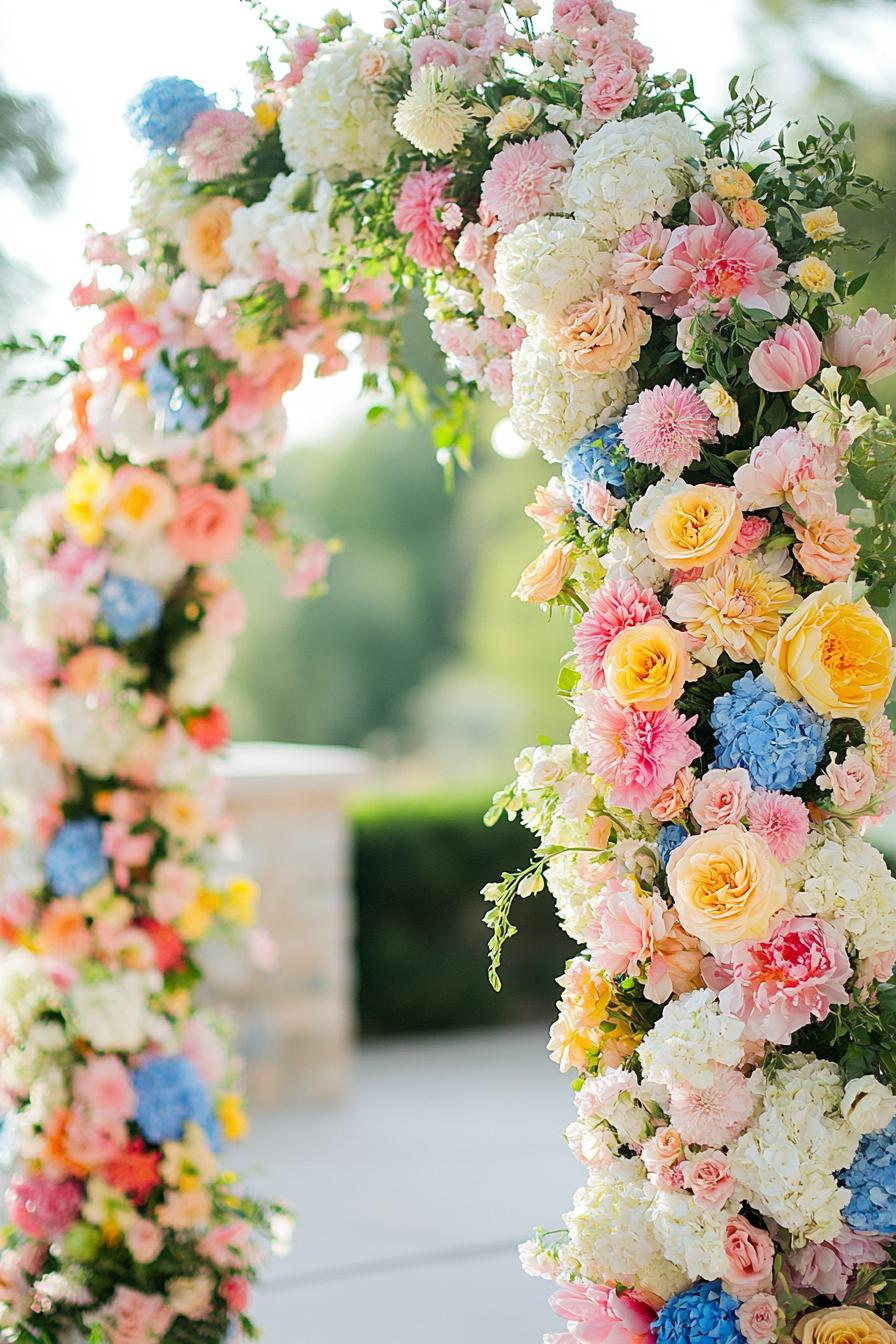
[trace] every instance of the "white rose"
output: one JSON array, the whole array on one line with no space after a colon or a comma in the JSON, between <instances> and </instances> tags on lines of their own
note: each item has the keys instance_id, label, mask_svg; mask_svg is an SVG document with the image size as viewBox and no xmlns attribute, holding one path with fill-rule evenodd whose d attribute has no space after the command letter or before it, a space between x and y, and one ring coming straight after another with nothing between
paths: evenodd
<instances>
[{"instance_id":1,"label":"white rose","mask_svg":"<svg viewBox=\"0 0 896 1344\"><path fill-rule=\"evenodd\" d=\"M846 1083L840 1109L843 1117L852 1128L862 1134L884 1130L896 1116L896 1097L890 1089L870 1074Z\"/></svg>"}]
</instances>

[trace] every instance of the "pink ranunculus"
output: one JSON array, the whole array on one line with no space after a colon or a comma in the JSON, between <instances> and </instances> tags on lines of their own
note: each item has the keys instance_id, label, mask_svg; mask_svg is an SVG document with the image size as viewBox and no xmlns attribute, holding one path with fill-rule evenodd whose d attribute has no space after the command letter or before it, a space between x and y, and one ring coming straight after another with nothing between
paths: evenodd
<instances>
[{"instance_id":1,"label":"pink ranunculus","mask_svg":"<svg viewBox=\"0 0 896 1344\"><path fill-rule=\"evenodd\" d=\"M842 934L829 922L812 917L795 917L783 920L765 941L737 943L719 952L704 972L718 993L721 1008L744 1022L744 1037L784 1045L789 1044L793 1033L813 1021L825 1020L832 1006L849 1002L845 986L853 973Z\"/></svg>"},{"instance_id":2,"label":"pink ranunculus","mask_svg":"<svg viewBox=\"0 0 896 1344\"><path fill-rule=\"evenodd\" d=\"M502 232L509 232L520 224L551 211L560 204L560 188L572 162L572 145L560 131L551 131L541 136L507 144L497 153L483 176L481 210L494 219Z\"/></svg>"},{"instance_id":3,"label":"pink ranunculus","mask_svg":"<svg viewBox=\"0 0 896 1344\"><path fill-rule=\"evenodd\" d=\"M778 1329L780 1314L777 1298L772 1293L758 1293L746 1299L739 1308L737 1314L739 1326L747 1344L771 1344L778 1336Z\"/></svg>"},{"instance_id":4,"label":"pink ranunculus","mask_svg":"<svg viewBox=\"0 0 896 1344\"><path fill-rule=\"evenodd\" d=\"M638 86L637 73L629 63L616 54L607 53L595 60L583 86L582 102L584 110L596 119L607 120L618 116L635 98Z\"/></svg>"},{"instance_id":5,"label":"pink ranunculus","mask_svg":"<svg viewBox=\"0 0 896 1344\"><path fill-rule=\"evenodd\" d=\"M240 541L249 504L248 495L242 487L224 491L210 482L188 487L180 492L177 514L167 529L168 540L176 554L187 563L199 565L226 563L233 558Z\"/></svg>"},{"instance_id":6,"label":"pink ranunculus","mask_svg":"<svg viewBox=\"0 0 896 1344\"><path fill-rule=\"evenodd\" d=\"M496 405L504 407L511 405L513 380L511 359L506 356L500 356L489 360L484 369L482 377L485 388Z\"/></svg>"},{"instance_id":7,"label":"pink ranunculus","mask_svg":"<svg viewBox=\"0 0 896 1344\"><path fill-rule=\"evenodd\" d=\"M769 1233L756 1227L739 1214L728 1218L724 1238L724 1251L727 1263L724 1285L735 1297L745 1299L759 1292L768 1291L771 1287L775 1249Z\"/></svg>"},{"instance_id":8,"label":"pink ranunculus","mask_svg":"<svg viewBox=\"0 0 896 1344\"><path fill-rule=\"evenodd\" d=\"M836 512L836 467L829 453L811 439L806 431L787 426L762 439L752 450L748 461L736 469L733 480L743 509L768 509L788 503L803 517L830 514Z\"/></svg>"},{"instance_id":9,"label":"pink ranunculus","mask_svg":"<svg viewBox=\"0 0 896 1344\"><path fill-rule=\"evenodd\" d=\"M565 1285L551 1297L550 1304L556 1314L569 1323L569 1338L582 1344L653 1344L655 1337L654 1324L656 1309L630 1292L619 1293L616 1288L589 1283L578 1282Z\"/></svg>"},{"instance_id":10,"label":"pink ranunculus","mask_svg":"<svg viewBox=\"0 0 896 1344\"><path fill-rule=\"evenodd\" d=\"M779 269L780 256L765 229L732 228L728 223L711 225L684 225L674 230L660 266L651 278L665 298L658 308L661 315L685 318L704 308L723 315L730 311L732 300L749 309L758 308L782 319L788 310L789 300L784 290L786 275Z\"/></svg>"},{"instance_id":11,"label":"pink ranunculus","mask_svg":"<svg viewBox=\"0 0 896 1344\"><path fill-rule=\"evenodd\" d=\"M808 811L802 800L793 796L770 790L754 790L749 797L747 808L747 818L750 830L760 835L765 841L774 856L782 863L789 863L800 856L809 838L810 822Z\"/></svg>"},{"instance_id":12,"label":"pink ranunculus","mask_svg":"<svg viewBox=\"0 0 896 1344\"><path fill-rule=\"evenodd\" d=\"M741 768L726 770L713 768L696 781L691 806L692 815L704 831L717 829L721 826L740 822L745 815L752 785L748 772Z\"/></svg>"},{"instance_id":13,"label":"pink ranunculus","mask_svg":"<svg viewBox=\"0 0 896 1344\"><path fill-rule=\"evenodd\" d=\"M684 1085L678 1085L670 1088L669 1114L671 1122L686 1143L714 1147L729 1143L746 1129L754 1110L755 1100L745 1076L736 1069L716 1064L713 1069L714 1080L710 1085L699 1089Z\"/></svg>"},{"instance_id":14,"label":"pink ranunculus","mask_svg":"<svg viewBox=\"0 0 896 1344\"><path fill-rule=\"evenodd\" d=\"M803 522L788 516L787 521L799 539L799 544L793 547L794 555L804 572L824 583L838 582L848 579L854 567L860 548L853 530L846 515L836 513L830 516L823 514L810 517Z\"/></svg>"},{"instance_id":15,"label":"pink ranunculus","mask_svg":"<svg viewBox=\"0 0 896 1344\"><path fill-rule=\"evenodd\" d=\"M865 381L870 384L896 373L896 318L883 314L871 307L854 322L848 316L841 317L838 324L824 338L824 351L827 358L838 367L857 367Z\"/></svg>"},{"instance_id":16,"label":"pink ranunculus","mask_svg":"<svg viewBox=\"0 0 896 1344\"><path fill-rule=\"evenodd\" d=\"M707 1150L682 1164L682 1173L685 1185L693 1194L697 1203L706 1208L721 1209L735 1191L735 1183L725 1154L715 1150Z\"/></svg>"},{"instance_id":17,"label":"pink ranunculus","mask_svg":"<svg viewBox=\"0 0 896 1344\"><path fill-rule=\"evenodd\" d=\"M844 1224L842 1232L833 1240L819 1243L809 1242L805 1247L791 1252L786 1256L785 1265L789 1280L794 1290L844 1301L854 1282L859 1267L885 1264L889 1258L889 1240L854 1231Z\"/></svg>"},{"instance_id":18,"label":"pink ranunculus","mask_svg":"<svg viewBox=\"0 0 896 1344\"><path fill-rule=\"evenodd\" d=\"M821 341L809 322L804 319L778 327L773 336L762 342L752 352L749 362L749 372L754 383L766 392L781 393L798 390L818 374L821 366L822 350Z\"/></svg>"},{"instance_id":19,"label":"pink ranunculus","mask_svg":"<svg viewBox=\"0 0 896 1344\"><path fill-rule=\"evenodd\" d=\"M236 1222L213 1227L201 1237L197 1249L201 1255L208 1258L219 1270L229 1270L242 1269L253 1262L253 1253L250 1228L244 1223Z\"/></svg>"},{"instance_id":20,"label":"pink ranunculus","mask_svg":"<svg viewBox=\"0 0 896 1344\"><path fill-rule=\"evenodd\" d=\"M688 734L697 721L696 716L686 719L674 709L652 712L620 706L607 691L593 691L586 696L585 738L592 772L609 786L607 797L611 804L638 813L649 807L683 767L688 766L701 755L701 749Z\"/></svg>"},{"instance_id":21,"label":"pink ranunculus","mask_svg":"<svg viewBox=\"0 0 896 1344\"><path fill-rule=\"evenodd\" d=\"M603 662L607 649L617 635L624 629L647 622L662 615L662 608L654 592L640 587L634 579L609 581L596 590L590 600L588 609L574 632L577 666L585 683L599 689L604 685Z\"/></svg>"},{"instance_id":22,"label":"pink ranunculus","mask_svg":"<svg viewBox=\"0 0 896 1344\"><path fill-rule=\"evenodd\" d=\"M835 807L849 813L862 813L868 806L874 794L877 782L873 768L863 754L856 747L848 746L845 752L843 762L838 762L835 753L831 753L828 765L816 781L820 787L830 792Z\"/></svg>"},{"instance_id":23,"label":"pink ranunculus","mask_svg":"<svg viewBox=\"0 0 896 1344\"><path fill-rule=\"evenodd\" d=\"M433 170L423 167L405 177L393 213L393 222L398 231L411 235L405 247L408 255L421 266L430 269L444 269L450 260L450 252L445 242L447 232L442 216L443 209L450 201L444 191L454 172L451 167L445 166Z\"/></svg>"}]
</instances>

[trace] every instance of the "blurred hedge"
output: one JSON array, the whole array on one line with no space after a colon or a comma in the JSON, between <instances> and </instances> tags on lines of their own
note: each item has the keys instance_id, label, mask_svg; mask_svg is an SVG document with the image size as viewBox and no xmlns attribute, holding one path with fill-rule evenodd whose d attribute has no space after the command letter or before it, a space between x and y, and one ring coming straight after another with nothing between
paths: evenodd
<instances>
[{"instance_id":1,"label":"blurred hedge","mask_svg":"<svg viewBox=\"0 0 896 1344\"><path fill-rule=\"evenodd\" d=\"M434 1031L526 1021L550 1022L559 991L555 982L574 947L558 927L550 895L546 892L517 904L519 934L508 944L502 969L503 991L496 995L487 981L487 931L482 921L485 908L480 889L504 870L517 870L529 861L534 839L521 825L504 823L489 831L482 822L488 798L381 799L358 805L353 812L357 906L358 1008L362 1033L371 1035Z\"/></svg>"}]
</instances>

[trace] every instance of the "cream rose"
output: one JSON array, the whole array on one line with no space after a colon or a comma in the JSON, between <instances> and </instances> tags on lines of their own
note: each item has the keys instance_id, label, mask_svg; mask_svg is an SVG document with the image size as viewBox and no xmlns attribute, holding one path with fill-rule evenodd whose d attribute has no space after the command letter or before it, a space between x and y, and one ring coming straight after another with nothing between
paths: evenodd
<instances>
[{"instance_id":1,"label":"cream rose","mask_svg":"<svg viewBox=\"0 0 896 1344\"><path fill-rule=\"evenodd\" d=\"M575 566L575 552L573 547L553 545L547 548L524 569L513 595L526 602L541 603L551 600L559 594Z\"/></svg>"},{"instance_id":2,"label":"cream rose","mask_svg":"<svg viewBox=\"0 0 896 1344\"><path fill-rule=\"evenodd\" d=\"M896 1344L896 1332L877 1314L861 1307L850 1306L824 1309L810 1314L799 1321L795 1328L794 1337L798 1344Z\"/></svg>"},{"instance_id":3,"label":"cream rose","mask_svg":"<svg viewBox=\"0 0 896 1344\"><path fill-rule=\"evenodd\" d=\"M740 531L743 518L735 489L711 485L687 485L668 496L654 514L647 531L647 538L654 555L671 569L703 568L718 561L730 552Z\"/></svg>"},{"instance_id":4,"label":"cream rose","mask_svg":"<svg viewBox=\"0 0 896 1344\"><path fill-rule=\"evenodd\" d=\"M649 340L652 328L651 319L634 297L603 287L596 296L570 305L557 320L549 324L548 334L560 351L569 370L600 374L626 371L639 359L641 347Z\"/></svg>"},{"instance_id":5,"label":"cream rose","mask_svg":"<svg viewBox=\"0 0 896 1344\"><path fill-rule=\"evenodd\" d=\"M669 888L683 927L711 950L743 940L761 939L766 935L772 916L786 904L785 872L762 839L734 824L727 824L705 833L689 837L675 849L668 862L667 873Z\"/></svg>"}]
</instances>

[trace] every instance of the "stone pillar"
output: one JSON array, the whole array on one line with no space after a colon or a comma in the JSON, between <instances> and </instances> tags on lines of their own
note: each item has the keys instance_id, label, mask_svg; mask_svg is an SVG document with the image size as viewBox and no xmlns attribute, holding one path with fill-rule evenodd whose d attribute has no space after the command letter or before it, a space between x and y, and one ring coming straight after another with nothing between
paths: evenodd
<instances>
[{"instance_id":1,"label":"stone pillar","mask_svg":"<svg viewBox=\"0 0 896 1344\"><path fill-rule=\"evenodd\" d=\"M238 1046L246 1063L249 1100L257 1104L335 1099L343 1095L349 1082L354 1040L352 918L349 829L345 813L345 798L364 772L363 756L348 749L273 743L243 743L232 746L223 764L228 781L228 809L236 825L238 848L231 867L251 875L260 885L259 924L271 935L277 950L277 968L263 972L227 945L217 944L202 961L208 975L208 1000L226 1007L237 1020Z\"/></svg>"}]
</instances>

